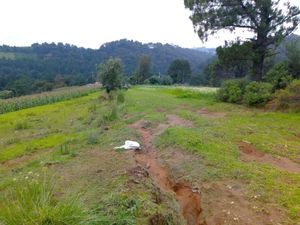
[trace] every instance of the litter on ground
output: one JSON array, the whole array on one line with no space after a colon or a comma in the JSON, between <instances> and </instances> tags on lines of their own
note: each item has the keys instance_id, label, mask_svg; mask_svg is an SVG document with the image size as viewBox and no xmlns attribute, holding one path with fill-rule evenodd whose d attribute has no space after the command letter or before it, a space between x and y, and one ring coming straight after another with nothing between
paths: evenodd
<instances>
[{"instance_id":1,"label":"litter on ground","mask_svg":"<svg viewBox=\"0 0 300 225\"><path fill-rule=\"evenodd\" d=\"M138 150L140 149L140 145L139 143L134 141L126 140L124 145L117 147L113 148L115 149L119 149L132 150Z\"/></svg>"}]
</instances>

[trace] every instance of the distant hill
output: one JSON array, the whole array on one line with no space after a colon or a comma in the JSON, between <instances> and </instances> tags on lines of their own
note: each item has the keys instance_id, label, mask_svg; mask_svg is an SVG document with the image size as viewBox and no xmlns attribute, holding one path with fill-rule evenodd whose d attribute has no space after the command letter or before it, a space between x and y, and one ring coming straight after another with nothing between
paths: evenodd
<instances>
[{"instance_id":1,"label":"distant hill","mask_svg":"<svg viewBox=\"0 0 300 225\"><path fill-rule=\"evenodd\" d=\"M282 61L287 59L287 57L285 51L285 45L289 43L289 42L296 41L300 44L300 36L298 35L292 34L285 38L285 39L280 45L277 50L277 54L278 53L275 57L275 61Z\"/></svg>"},{"instance_id":2,"label":"distant hill","mask_svg":"<svg viewBox=\"0 0 300 225\"><path fill-rule=\"evenodd\" d=\"M140 56L144 54L149 55L151 59L152 65L152 72L155 74L165 74L171 62L176 59L184 59L188 60L191 66L193 73L197 73L202 70L212 56L205 51L198 51L194 49L182 48L181 47L168 44L153 43L143 44L139 42L133 41L129 41L123 38L123 40L112 42L102 45L98 51L98 58L102 61L106 60L109 56L120 57L124 63L125 69L126 74L130 74L136 69L138 62Z\"/></svg>"},{"instance_id":3,"label":"distant hill","mask_svg":"<svg viewBox=\"0 0 300 225\"><path fill-rule=\"evenodd\" d=\"M80 48L73 45L60 43L56 44L52 43L34 44L29 47L20 47L0 46L0 90L11 89L16 85L15 82L21 80L19 83L32 83L35 81L43 81L68 85L79 85L95 81L96 75L97 65L101 64L110 57L118 57L122 59L124 66L124 71L126 75L131 75L137 67L140 56L147 54L151 59L153 74L165 74L171 62L176 59L185 59L189 61L194 74L198 74L206 65L213 55L205 49L189 49L167 44L153 43L143 44L139 42L124 39L104 44L98 49L92 49Z\"/></svg>"}]
</instances>

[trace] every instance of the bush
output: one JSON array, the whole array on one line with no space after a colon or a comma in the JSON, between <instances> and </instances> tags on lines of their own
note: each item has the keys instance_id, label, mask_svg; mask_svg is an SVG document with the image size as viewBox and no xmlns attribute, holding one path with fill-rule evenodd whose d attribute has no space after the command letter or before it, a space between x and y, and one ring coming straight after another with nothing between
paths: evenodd
<instances>
[{"instance_id":1,"label":"bush","mask_svg":"<svg viewBox=\"0 0 300 225\"><path fill-rule=\"evenodd\" d=\"M172 79L169 75L164 75L166 76L162 76L161 79L160 84L163 85L172 85L173 84L173 80Z\"/></svg>"},{"instance_id":2,"label":"bush","mask_svg":"<svg viewBox=\"0 0 300 225\"><path fill-rule=\"evenodd\" d=\"M271 99L272 95L272 85L268 83L266 83L260 82L262 83L256 82L255 81L248 84L245 89L245 93L243 98L243 102L249 106L260 106L264 105Z\"/></svg>"},{"instance_id":3,"label":"bush","mask_svg":"<svg viewBox=\"0 0 300 225\"><path fill-rule=\"evenodd\" d=\"M2 90L4 91L0 91L0 99L6 99L14 97L13 96L13 92L8 90Z\"/></svg>"},{"instance_id":4,"label":"bush","mask_svg":"<svg viewBox=\"0 0 300 225\"><path fill-rule=\"evenodd\" d=\"M155 85L170 85L174 82L173 81L171 77L167 75L163 75L162 77L157 76L153 76L148 79L144 81L144 84Z\"/></svg>"},{"instance_id":5,"label":"bush","mask_svg":"<svg viewBox=\"0 0 300 225\"><path fill-rule=\"evenodd\" d=\"M243 95L245 91L245 88L248 82L246 80L242 79L236 79L232 80L228 80L223 82L222 87L218 90L217 94L217 98L222 101L226 102L235 103L241 103L243 99Z\"/></svg>"},{"instance_id":6,"label":"bush","mask_svg":"<svg viewBox=\"0 0 300 225\"><path fill-rule=\"evenodd\" d=\"M273 91L277 90L278 89L283 89L287 87L289 83L293 80L293 78L289 70L289 66L287 62L283 62L278 64L277 64L268 72L264 78L265 80L273 85Z\"/></svg>"},{"instance_id":7,"label":"bush","mask_svg":"<svg viewBox=\"0 0 300 225\"><path fill-rule=\"evenodd\" d=\"M294 80L285 90L281 90L276 92L275 94L275 98L274 102L277 109L291 110L292 111L300 112L300 80Z\"/></svg>"},{"instance_id":8,"label":"bush","mask_svg":"<svg viewBox=\"0 0 300 225\"><path fill-rule=\"evenodd\" d=\"M159 76L152 76L144 82L147 84L156 85L160 84L161 81Z\"/></svg>"}]
</instances>

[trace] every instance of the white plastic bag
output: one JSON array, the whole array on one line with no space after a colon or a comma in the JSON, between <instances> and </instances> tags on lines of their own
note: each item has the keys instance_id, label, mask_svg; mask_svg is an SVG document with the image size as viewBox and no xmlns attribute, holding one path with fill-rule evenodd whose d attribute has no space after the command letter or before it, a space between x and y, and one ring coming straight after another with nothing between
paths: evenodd
<instances>
[{"instance_id":1,"label":"white plastic bag","mask_svg":"<svg viewBox=\"0 0 300 225\"><path fill-rule=\"evenodd\" d=\"M115 149L119 149L132 150L138 150L140 149L140 145L139 143L134 141L126 140L124 145L117 147L113 148Z\"/></svg>"}]
</instances>

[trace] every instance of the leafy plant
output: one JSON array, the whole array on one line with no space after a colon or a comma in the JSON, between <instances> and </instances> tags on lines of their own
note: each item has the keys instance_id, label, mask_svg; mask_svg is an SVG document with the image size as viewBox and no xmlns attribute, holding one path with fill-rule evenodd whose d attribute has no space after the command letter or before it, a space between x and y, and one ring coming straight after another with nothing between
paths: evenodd
<instances>
[{"instance_id":1,"label":"leafy plant","mask_svg":"<svg viewBox=\"0 0 300 225\"><path fill-rule=\"evenodd\" d=\"M243 102L249 106L261 106L266 104L272 97L272 85L268 83L266 83L260 82L262 83L256 82L255 81L248 84L245 89L245 93L243 98Z\"/></svg>"},{"instance_id":2,"label":"leafy plant","mask_svg":"<svg viewBox=\"0 0 300 225\"><path fill-rule=\"evenodd\" d=\"M275 93L275 104L278 109L291 110L293 111L300 112L300 80L294 80L285 90L281 90Z\"/></svg>"},{"instance_id":3,"label":"leafy plant","mask_svg":"<svg viewBox=\"0 0 300 225\"><path fill-rule=\"evenodd\" d=\"M293 78L289 70L289 66L287 62L283 62L276 64L266 75L264 79L273 85L273 90L282 89L286 88L288 85L293 79Z\"/></svg>"},{"instance_id":4,"label":"leafy plant","mask_svg":"<svg viewBox=\"0 0 300 225\"><path fill-rule=\"evenodd\" d=\"M248 82L249 81L247 81L243 79L235 79L231 80L228 80L224 82L223 81L222 87L218 90L217 94L217 98L222 101L226 102L235 103L241 103L243 99L244 91L245 93L245 88Z\"/></svg>"},{"instance_id":5,"label":"leafy plant","mask_svg":"<svg viewBox=\"0 0 300 225\"><path fill-rule=\"evenodd\" d=\"M109 93L109 92L120 88L122 84L122 77L123 79L122 70L122 63L121 59L117 58L110 58L104 63L100 65L99 70L99 77L102 83L102 84L106 89L107 93Z\"/></svg>"}]
</instances>

